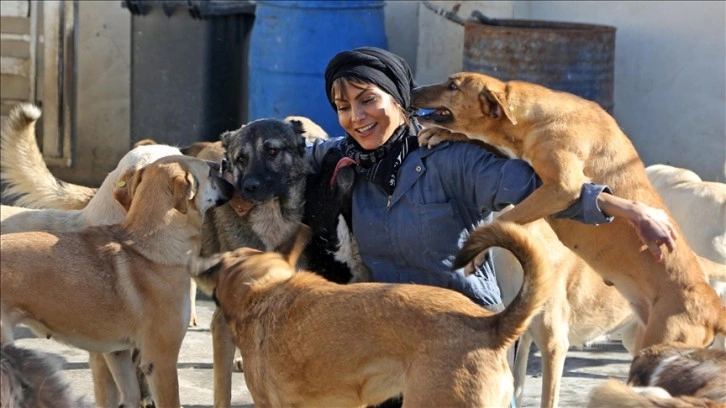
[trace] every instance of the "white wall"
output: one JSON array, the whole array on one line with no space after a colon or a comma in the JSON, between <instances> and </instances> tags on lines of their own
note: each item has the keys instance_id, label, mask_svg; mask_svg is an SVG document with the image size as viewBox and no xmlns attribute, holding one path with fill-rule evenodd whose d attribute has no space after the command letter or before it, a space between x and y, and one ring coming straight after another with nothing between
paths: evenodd
<instances>
[{"instance_id":1,"label":"white wall","mask_svg":"<svg viewBox=\"0 0 726 408\"><path fill-rule=\"evenodd\" d=\"M726 2L716 1L633 2L629 1L462 1L459 16L467 18L475 9L491 17L575 22L611 25L617 28L614 90L615 94L614 115L634 144L645 164L665 163L692 169L705 179L726 182ZM438 82L451 73L463 69L463 28L419 5L419 31L417 48L415 73L419 83ZM459 2L433 1L435 5L450 9ZM402 48L389 34L390 45Z\"/></svg>"}]
</instances>

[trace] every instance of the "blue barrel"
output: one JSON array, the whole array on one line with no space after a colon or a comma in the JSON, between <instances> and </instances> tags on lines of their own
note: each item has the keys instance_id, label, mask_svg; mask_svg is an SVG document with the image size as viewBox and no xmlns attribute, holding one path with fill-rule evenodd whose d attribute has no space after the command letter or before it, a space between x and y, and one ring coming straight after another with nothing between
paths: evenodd
<instances>
[{"instance_id":1,"label":"blue barrel","mask_svg":"<svg viewBox=\"0 0 726 408\"><path fill-rule=\"evenodd\" d=\"M248 120L253 120L266 117L281 118L290 115L306 116L316 122L331 136L344 134L328 101L325 92L324 70L329 60L338 52L362 46L374 46L387 49L384 21L383 1L323 1L304 0L300 1L257 1L255 21L251 33L248 62L249 70Z\"/></svg>"},{"instance_id":2,"label":"blue barrel","mask_svg":"<svg viewBox=\"0 0 726 408\"><path fill-rule=\"evenodd\" d=\"M497 19L491 24L473 20L465 22L464 70L480 72L504 81L521 80L540 84L553 89L569 92L598 103L611 114L613 110L615 46L616 28L611 26L575 23L529 20L517 20Z\"/></svg>"}]
</instances>

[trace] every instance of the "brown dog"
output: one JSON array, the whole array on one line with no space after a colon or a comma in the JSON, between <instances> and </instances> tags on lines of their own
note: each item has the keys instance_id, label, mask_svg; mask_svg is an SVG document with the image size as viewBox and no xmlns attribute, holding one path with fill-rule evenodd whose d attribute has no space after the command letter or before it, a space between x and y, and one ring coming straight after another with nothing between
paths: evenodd
<instances>
[{"instance_id":1,"label":"brown dog","mask_svg":"<svg viewBox=\"0 0 726 408\"><path fill-rule=\"evenodd\" d=\"M155 404L161 407L180 406L176 364L180 347L188 325L190 275L184 271L187 257L198 254L201 246L201 230L204 214L207 210L228 200L233 187L224 181L208 162L186 156L168 156L137 170L131 170L113 193L128 212L119 225L90 227L79 232L29 232L1 235L0 240L0 326L3 344L13 342L13 328L21 323L30 327L38 336L49 337L90 351L102 353L121 390L129 390L128 395L121 395L121 406L134 407L139 405L139 392L130 355L132 349L137 348L141 351L141 367L149 380Z\"/></svg>"},{"instance_id":2,"label":"brown dog","mask_svg":"<svg viewBox=\"0 0 726 408\"><path fill-rule=\"evenodd\" d=\"M507 406L512 396L512 375L506 360L506 351L521 334L550 294L550 268L544 253L522 227L512 223L499 223L486 228L489 244L506 247L514 252L526 271L522 290L510 305L499 314L493 314L457 292L433 286L377 283L335 284L314 273L295 270L296 261L308 237L303 233L297 234L294 241L277 252L264 252L250 248L242 248L198 262L191 270L198 271L213 267L217 274L216 299L242 353L245 379L256 406L357 407L377 404L404 393L403 405L409 407L437 406L458 407Z\"/></svg>"},{"instance_id":3,"label":"brown dog","mask_svg":"<svg viewBox=\"0 0 726 408\"><path fill-rule=\"evenodd\" d=\"M564 219L553 219L552 215L569 207L580 195L581 186L588 181L608 185L618 196L667 211L665 204L648 181L643 164L632 144L613 118L597 104L568 93L554 91L538 85L519 81L504 82L479 73L459 73L451 76L444 83L416 88L412 93L413 104L418 107L436 109L435 113L419 118L425 126L442 129L423 132L419 140L425 145L427 137L446 138L452 131L491 144L509 157L527 160L544 183L527 198L500 218L523 224L546 217L561 241L586 261L629 300L638 316L646 325L641 347L664 342L681 342L694 346L707 346L717 333L726 333L726 311L716 293L708 284L693 252L685 240L681 239L675 250L659 262L650 254L626 219L617 216L610 224L595 226ZM482 238L482 231L474 231L456 259L455 266L465 265L482 250L477 241ZM673 221L678 236L684 235Z\"/></svg>"}]
</instances>

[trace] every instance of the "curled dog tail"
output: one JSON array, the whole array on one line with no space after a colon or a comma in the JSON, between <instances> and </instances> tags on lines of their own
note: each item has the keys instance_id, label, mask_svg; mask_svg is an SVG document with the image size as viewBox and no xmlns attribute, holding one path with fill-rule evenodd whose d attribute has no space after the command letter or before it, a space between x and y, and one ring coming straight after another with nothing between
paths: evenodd
<instances>
[{"instance_id":1,"label":"curled dog tail","mask_svg":"<svg viewBox=\"0 0 726 408\"><path fill-rule=\"evenodd\" d=\"M470 260L483 251L495 246L509 250L515 256L522 266L524 277L522 287L510 304L501 312L492 317L493 321L492 325L499 338L499 343L504 348L508 348L524 333L533 317L538 313L552 292L551 265L542 246L537 243L526 228L516 223L505 221L496 221L487 225L477 227L468 238L454 263L464 265Z\"/></svg>"},{"instance_id":2,"label":"curled dog tail","mask_svg":"<svg viewBox=\"0 0 726 408\"><path fill-rule=\"evenodd\" d=\"M14 205L32 208L48 208L66 210L83 209L95 193L95 189L64 182L55 178L46 165L37 144L35 132L35 125L41 114L41 110L35 105L28 103L22 103L12 109L1 133L0 165L2 182L6 183L5 198L15 198Z\"/></svg>"}]
</instances>

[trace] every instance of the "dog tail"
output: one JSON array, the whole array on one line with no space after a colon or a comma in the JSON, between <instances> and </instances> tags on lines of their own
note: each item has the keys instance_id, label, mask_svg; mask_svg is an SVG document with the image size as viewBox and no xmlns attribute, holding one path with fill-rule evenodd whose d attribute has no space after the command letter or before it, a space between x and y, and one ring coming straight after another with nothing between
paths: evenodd
<instances>
[{"instance_id":1,"label":"dog tail","mask_svg":"<svg viewBox=\"0 0 726 408\"><path fill-rule=\"evenodd\" d=\"M509 347L527 328L532 318L537 314L552 292L551 265L542 247L536 242L527 229L517 223L502 221L497 221L478 227L474 230L463 246L462 251L466 251L466 255L471 254L471 259L486 249L496 246L509 250L518 260L522 266L524 273L522 288L509 305L501 312L494 316L493 325L499 337L499 343L505 348Z\"/></svg>"},{"instance_id":2,"label":"dog tail","mask_svg":"<svg viewBox=\"0 0 726 408\"><path fill-rule=\"evenodd\" d=\"M56 179L47 167L36 141L35 128L36 121L41 117L41 110L35 105L28 103L22 103L12 109L6 123L3 127L1 136L0 163L1 177L6 186L4 193L5 198L14 199L15 205L31 208L47 208L67 210L84 208L95 193L95 189L72 184Z\"/></svg>"},{"instance_id":3,"label":"dog tail","mask_svg":"<svg viewBox=\"0 0 726 408\"><path fill-rule=\"evenodd\" d=\"M596 387L591 391L587 408L613 407L632 408L693 408L702 407L707 408L724 407L724 404L713 400L687 396L673 397L665 390L659 387L631 387L614 379L610 379Z\"/></svg>"}]
</instances>

